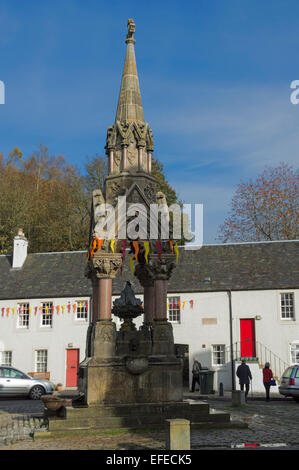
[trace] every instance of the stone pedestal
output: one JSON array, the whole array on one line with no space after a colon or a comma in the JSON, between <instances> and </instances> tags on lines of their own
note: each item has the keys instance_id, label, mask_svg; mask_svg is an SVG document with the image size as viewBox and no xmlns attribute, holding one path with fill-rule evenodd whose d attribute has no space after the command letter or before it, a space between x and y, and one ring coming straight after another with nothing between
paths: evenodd
<instances>
[{"instance_id":1,"label":"stone pedestal","mask_svg":"<svg viewBox=\"0 0 299 470\"><path fill-rule=\"evenodd\" d=\"M153 345L152 354L158 356L164 355L167 356L175 356L174 345L173 329L171 324L165 319L161 320L155 319L153 323L152 330Z\"/></svg>"},{"instance_id":2,"label":"stone pedestal","mask_svg":"<svg viewBox=\"0 0 299 470\"><path fill-rule=\"evenodd\" d=\"M99 358L105 359L114 357L116 352L116 324L110 319L105 320L100 320L96 322L94 326L93 345L93 362L96 363Z\"/></svg>"},{"instance_id":3,"label":"stone pedestal","mask_svg":"<svg viewBox=\"0 0 299 470\"><path fill-rule=\"evenodd\" d=\"M96 360L93 358L88 364L87 371L86 404L90 405L101 404L123 404L146 403L168 403L177 402L182 400L182 386L181 367L180 362L176 360L170 361L160 361L155 358L139 357L128 357L124 358L116 357L110 360Z\"/></svg>"}]
</instances>

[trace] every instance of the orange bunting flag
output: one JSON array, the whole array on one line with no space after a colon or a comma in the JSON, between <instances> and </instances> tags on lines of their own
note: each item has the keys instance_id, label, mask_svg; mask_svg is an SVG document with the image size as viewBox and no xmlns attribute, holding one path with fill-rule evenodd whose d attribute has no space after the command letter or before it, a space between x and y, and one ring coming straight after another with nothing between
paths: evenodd
<instances>
[{"instance_id":1,"label":"orange bunting flag","mask_svg":"<svg viewBox=\"0 0 299 470\"><path fill-rule=\"evenodd\" d=\"M93 257L94 253L95 253L101 249L102 244L104 240L97 237L92 240L90 248L90 257ZM88 259L89 257L89 252L88 254Z\"/></svg>"},{"instance_id":2,"label":"orange bunting flag","mask_svg":"<svg viewBox=\"0 0 299 470\"><path fill-rule=\"evenodd\" d=\"M133 241L133 244L135 252L135 258L138 263L138 255L139 249L139 245L138 241Z\"/></svg>"}]
</instances>

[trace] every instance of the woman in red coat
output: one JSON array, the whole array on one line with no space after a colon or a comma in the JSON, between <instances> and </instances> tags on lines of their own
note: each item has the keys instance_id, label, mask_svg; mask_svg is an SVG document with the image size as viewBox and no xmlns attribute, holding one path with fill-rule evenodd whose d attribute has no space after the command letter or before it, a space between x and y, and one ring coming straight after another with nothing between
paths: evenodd
<instances>
[{"instance_id":1,"label":"woman in red coat","mask_svg":"<svg viewBox=\"0 0 299 470\"><path fill-rule=\"evenodd\" d=\"M266 401L269 401L270 399L270 382L272 377L273 379L273 374L271 369L270 368L270 364L267 362L266 361L265 366L263 369L263 381L266 392Z\"/></svg>"}]
</instances>

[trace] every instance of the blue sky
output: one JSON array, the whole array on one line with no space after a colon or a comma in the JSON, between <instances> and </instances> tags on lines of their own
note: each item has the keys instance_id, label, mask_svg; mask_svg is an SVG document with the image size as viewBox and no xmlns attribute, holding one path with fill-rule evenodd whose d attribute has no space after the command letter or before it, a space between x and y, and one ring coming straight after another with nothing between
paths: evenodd
<instances>
[{"instance_id":1,"label":"blue sky","mask_svg":"<svg viewBox=\"0 0 299 470\"><path fill-rule=\"evenodd\" d=\"M136 24L136 54L145 119L152 126L155 142L155 155L164 165L168 179L185 203L204 203L204 243L215 243L217 228L227 215L231 199L240 180L253 178L268 165L277 165L282 161L295 165L298 161L299 106L290 103L290 83L299 78L298 38L299 22L299 2L295 0L242 0L152 1L50 0L2 0L0 4L0 78L6 86L6 104L0 106L0 151L6 155L17 145L28 157L41 142L47 145L52 154L62 154L82 170L87 156L103 155L107 129L114 121L125 53L126 19L133 17Z\"/></svg>"}]
</instances>

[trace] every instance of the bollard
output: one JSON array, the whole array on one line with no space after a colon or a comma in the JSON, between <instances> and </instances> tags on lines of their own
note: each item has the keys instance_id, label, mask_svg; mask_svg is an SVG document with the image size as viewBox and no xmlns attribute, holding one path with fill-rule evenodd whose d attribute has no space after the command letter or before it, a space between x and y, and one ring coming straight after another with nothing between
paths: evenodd
<instances>
[{"instance_id":1,"label":"bollard","mask_svg":"<svg viewBox=\"0 0 299 470\"><path fill-rule=\"evenodd\" d=\"M222 381L219 385L219 396L224 396L223 382L222 384Z\"/></svg>"},{"instance_id":2,"label":"bollard","mask_svg":"<svg viewBox=\"0 0 299 470\"><path fill-rule=\"evenodd\" d=\"M166 422L166 450L190 450L190 421L183 419L167 419Z\"/></svg>"},{"instance_id":3,"label":"bollard","mask_svg":"<svg viewBox=\"0 0 299 470\"><path fill-rule=\"evenodd\" d=\"M243 391L232 391L232 405L234 406L238 406L240 405L245 404L245 392Z\"/></svg>"}]
</instances>

